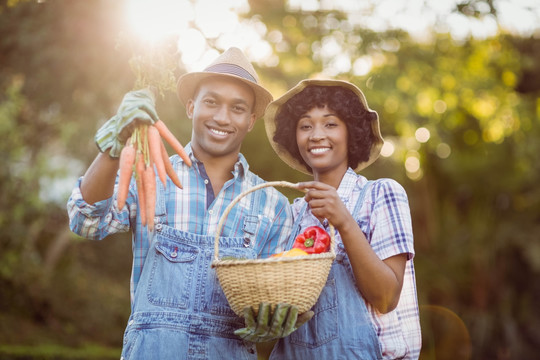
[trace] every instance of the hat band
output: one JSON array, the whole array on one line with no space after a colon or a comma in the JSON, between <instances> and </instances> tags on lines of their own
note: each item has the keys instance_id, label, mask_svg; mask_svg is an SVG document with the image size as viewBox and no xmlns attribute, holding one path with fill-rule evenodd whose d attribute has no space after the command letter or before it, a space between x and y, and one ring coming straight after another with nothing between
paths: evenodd
<instances>
[{"instance_id":1,"label":"hat band","mask_svg":"<svg viewBox=\"0 0 540 360\"><path fill-rule=\"evenodd\" d=\"M234 75L243 78L252 82L257 83L256 79L247 71L241 67L233 64L221 63L222 64L217 64L209 67L205 69L205 71L217 73L228 74Z\"/></svg>"}]
</instances>

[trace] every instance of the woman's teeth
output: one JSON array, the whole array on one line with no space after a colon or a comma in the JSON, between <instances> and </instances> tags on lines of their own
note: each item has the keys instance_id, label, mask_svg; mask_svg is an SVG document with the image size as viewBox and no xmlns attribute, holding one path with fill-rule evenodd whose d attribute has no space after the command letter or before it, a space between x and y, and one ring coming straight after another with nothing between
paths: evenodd
<instances>
[{"instance_id":1,"label":"woman's teeth","mask_svg":"<svg viewBox=\"0 0 540 360\"><path fill-rule=\"evenodd\" d=\"M318 154L323 153L330 150L329 148L314 148L310 150L311 153Z\"/></svg>"}]
</instances>

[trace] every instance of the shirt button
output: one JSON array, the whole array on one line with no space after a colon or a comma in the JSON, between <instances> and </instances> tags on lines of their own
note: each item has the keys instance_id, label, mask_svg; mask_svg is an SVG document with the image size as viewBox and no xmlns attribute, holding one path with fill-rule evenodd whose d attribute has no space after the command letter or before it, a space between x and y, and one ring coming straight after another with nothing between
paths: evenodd
<instances>
[{"instance_id":1,"label":"shirt button","mask_svg":"<svg viewBox=\"0 0 540 360\"><path fill-rule=\"evenodd\" d=\"M156 230L158 230L158 231L162 229L162 224L159 223L155 225Z\"/></svg>"},{"instance_id":2,"label":"shirt button","mask_svg":"<svg viewBox=\"0 0 540 360\"><path fill-rule=\"evenodd\" d=\"M175 250L174 252L172 252L170 256L173 258L176 258L178 254Z\"/></svg>"},{"instance_id":3,"label":"shirt button","mask_svg":"<svg viewBox=\"0 0 540 360\"><path fill-rule=\"evenodd\" d=\"M128 325L132 325L134 322L134 320L130 320Z\"/></svg>"},{"instance_id":4,"label":"shirt button","mask_svg":"<svg viewBox=\"0 0 540 360\"><path fill-rule=\"evenodd\" d=\"M244 247L249 247L251 242L249 238L244 238Z\"/></svg>"},{"instance_id":5,"label":"shirt button","mask_svg":"<svg viewBox=\"0 0 540 360\"><path fill-rule=\"evenodd\" d=\"M211 216L213 214L213 210L209 210L208 212Z\"/></svg>"},{"instance_id":6,"label":"shirt button","mask_svg":"<svg viewBox=\"0 0 540 360\"><path fill-rule=\"evenodd\" d=\"M207 180L206 178L204 181L205 184L208 184L209 182L208 178Z\"/></svg>"}]
</instances>

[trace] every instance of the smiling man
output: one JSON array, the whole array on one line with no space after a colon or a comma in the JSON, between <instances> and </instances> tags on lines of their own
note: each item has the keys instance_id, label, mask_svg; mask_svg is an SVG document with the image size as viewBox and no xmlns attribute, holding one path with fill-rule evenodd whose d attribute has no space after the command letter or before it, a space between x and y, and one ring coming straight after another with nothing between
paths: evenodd
<instances>
[{"instance_id":1,"label":"smiling man","mask_svg":"<svg viewBox=\"0 0 540 360\"><path fill-rule=\"evenodd\" d=\"M132 178L126 205L121 211L117 206L115 185L117 178L119 152L136 124L151 124L158 119L152 94L146 89L127 93L117 114L101 127L95 138L101 152L75 187L68 202L71 230L87 238L101 240L110 234L131 230L133 263L131 289L131 314L124 337L123 359L257 359L254 341L266 341L256 333L247 342L233 333L245 324L230 308L213 270L210 266L214 251L214 238L219 220L228 204L238 195L264 181L250 171L245 157L239 152L243 140L273 97L260 85L253 67L239 49L230 48L203 71L184 74L177 83L178 95L192 123L191 141L185 148L192 163L191 167L175 154L170 160L183 186L180 190L169 179L166 187L157 182L155 230L150 232L141 222L135 182ZM263 188L246 196L227 216L220 238L220 254L244 258L266 257L282 250L291 231L291 213L287 199L273 188ZM282 327L297 323L296 313L281 322Z\"/></svg>"}]
</instances>

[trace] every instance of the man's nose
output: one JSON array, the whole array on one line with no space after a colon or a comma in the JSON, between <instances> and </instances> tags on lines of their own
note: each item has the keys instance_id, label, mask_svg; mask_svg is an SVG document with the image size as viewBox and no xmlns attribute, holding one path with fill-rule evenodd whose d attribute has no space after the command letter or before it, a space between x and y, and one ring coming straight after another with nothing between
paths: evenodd
<instances>
[{"instance_id":1,"label":"man's nose","mask_svg":"<svg viewBox=\"0 0 540 360\"><path fill-rule=\"evenodd\" d=\"M215 113L214 114L213 118L216 122L220 124L224 124L229 123L230 120L227 106L226 105L222 105L217 108Z\"/></svg>"}]
</instances>

